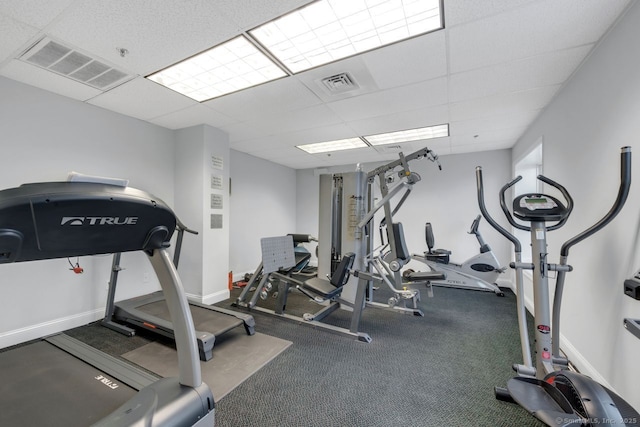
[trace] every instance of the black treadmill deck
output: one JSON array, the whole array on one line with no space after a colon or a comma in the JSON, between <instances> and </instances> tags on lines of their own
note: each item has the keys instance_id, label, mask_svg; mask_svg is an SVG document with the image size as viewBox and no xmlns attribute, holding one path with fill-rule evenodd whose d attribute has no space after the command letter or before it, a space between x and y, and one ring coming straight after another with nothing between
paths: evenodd
<instances>
[{"instance_id":1,"label":"black treadmill deck","mask_svg":"<svg viewBox=\"0 0 640 427\"><path fill-rule=\"evenodd\" d=\"M0 353L0 365L2 369L2 380L0 384L0 426L42 426L53 425L70 427L91 425L109 414L135 395L137 391L114 378L80 360L46 341L40 341Z\"/></svg>"}]
</instances>

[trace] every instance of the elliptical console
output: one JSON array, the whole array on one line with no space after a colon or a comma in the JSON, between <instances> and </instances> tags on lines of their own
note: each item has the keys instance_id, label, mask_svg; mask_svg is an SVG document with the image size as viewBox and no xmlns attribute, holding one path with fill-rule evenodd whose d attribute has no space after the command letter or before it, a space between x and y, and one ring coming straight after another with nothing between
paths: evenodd
<instances>
[{"instance_id":1,"label":"elliptical console","mask_svg":"<svg viewBox=\"0 0 640 427\"><path fill-rule=\"evenodd\" d=\"M546 222L553 221L560 221L566 218L570 212L559 200L551 196L543 194L524 194L515 198L513 202L513 212L514 216L521 220L529 222L538 221Z\"/></svg>"}]
</instances>

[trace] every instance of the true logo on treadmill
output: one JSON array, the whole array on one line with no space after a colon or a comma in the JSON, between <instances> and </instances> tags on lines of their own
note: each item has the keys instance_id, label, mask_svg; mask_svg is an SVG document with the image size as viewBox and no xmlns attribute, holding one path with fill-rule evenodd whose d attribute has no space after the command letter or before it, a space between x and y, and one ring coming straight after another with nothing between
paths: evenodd
<instances>
[{"instance_id":1,"label":"true logo on treadmill","mask_svg":"<svg viewBox=\"0 0 640 427\"><path fill-rule=\"evenodd\" d=\"M108 387L112 389L116 389L120 386L119 385L113 381L101 375L99 375L93 378L104 384Z\"/></svg>"},{"instance_id":2,"label":"true logo on treadmill","mask_svg":"<svg viewBox=\"0 0 640 427\"><path fill-rule=\"evenodd\" d=\"M96 217L90 216L92 217L63 217L60 224L62 226L82 226L89 225L87 226L106 225L134 225L138 222L138 217Z\"/></svg>"}]
</instances>

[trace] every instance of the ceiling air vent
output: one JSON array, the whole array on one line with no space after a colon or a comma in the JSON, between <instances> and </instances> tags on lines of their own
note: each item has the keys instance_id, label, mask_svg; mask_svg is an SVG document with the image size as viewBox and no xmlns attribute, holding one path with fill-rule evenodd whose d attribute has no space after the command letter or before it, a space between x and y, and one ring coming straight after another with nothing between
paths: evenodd
<instances>
[{"instance_id":1,"label":"ceiling air vent","mask_svg":"<svg viewBox=\"0 0 640 427\"><path fill-rule=\"evenodd\" d=\"M321 82L330 93L338 94L348 92L359 88L359 85L355 81L349 74L345 73L339 74L322 79Z\"/></svg>"},{"instance_id":2,"label":"ceiling air vent","mask_svg":"<svg viewBox=\"0 0 640 427\"><path fill-rule=\"evenodd\" d=\"M108 90L134 77L134 76L112 66L105 61L96 59L52 39L45 37L24 53L19 59L36 66L48 70L103 91Z\"/></svg>"}]
</instances>

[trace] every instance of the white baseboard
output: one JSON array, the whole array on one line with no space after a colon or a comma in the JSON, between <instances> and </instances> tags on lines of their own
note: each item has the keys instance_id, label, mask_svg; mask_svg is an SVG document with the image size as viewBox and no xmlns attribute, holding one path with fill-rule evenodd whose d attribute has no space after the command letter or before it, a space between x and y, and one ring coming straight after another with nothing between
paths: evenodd
<instances>
[{"instance_id":1,"label":"white baseboard","mask_svg":"<svg viewBox=\"0 0 640 427\"><path fill-rule=\"evenodd\" d=\"M104 308L100 308L95 310L82 313L75 315L62 318L2 333L0 333L0 348L3 348L64 331L72 328L79 327L100 319L104 317Z\"/></svg>"},{"instance_id":2,"label":"white baseboard","mask_svg":"<svg viewBox=\"0 0 640 427\"><path fill-rule=\"evenodd\" d=\"M189 300L197 302L202 304L211 305L216 303L227 299L230 297L230 293L228 289L218 291L214 293L203 296L192 294L187 293L187 297Z\"/></svg>"},{"instance_id":3,"label":"white baseboard","mask_svg":"<svg viewBox=\"0 0 640 427\"><path fill-rule=\"evenodd\" d=\"M253 275L254 271L245 271L247 272L238 273L234 273L232 279L234 282L243 281L246 274Z\"/></svg>"}]
</instances>

